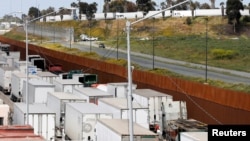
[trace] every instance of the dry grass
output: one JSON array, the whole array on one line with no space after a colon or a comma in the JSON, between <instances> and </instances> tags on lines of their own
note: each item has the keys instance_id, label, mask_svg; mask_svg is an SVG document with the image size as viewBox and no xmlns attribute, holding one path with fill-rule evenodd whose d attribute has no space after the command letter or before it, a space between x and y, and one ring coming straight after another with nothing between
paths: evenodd
<instances>
[{"instance_id":1,"label":"dry grass","mask_svg":"<svg viewBox=\"0 0 250 141\"><path fill-rule=\"evenodd\" d=\"M157 55L161 55L175 58L176 57L190 61L201 61L197 63L204 64L204 55L200 50L203 44L207 29L208 37L216 40L209 40L210 48L222 48L227 49L244 50L240 53L244 56L233 60L213 60L209 55L209 65L221 66L226 65L230 68L236 68L242 70L249 70L248 64L242 64L249 62L248 52L247 48L241 48L238 43L234 43L235 41L226 42L224 39L235 37L249 39L250 35L248 27L244 27L240 32L236 34L232 32L232 25L227 25L227 18L217 17L208 17L207 27L205 17L197 17L193 19L191 25L186 24L186 18L177 18L155 19L155 21L148 19L131 26L131 37L135 38L146 37L150 37L154 34L159 37L170 37L170 39L166 41L166 40L159 41L156 47L160 52L156 51ZM102 40L106 41L112 46L110 42L115 41L117 37L117 30L119 33L120 40L119 42L120 48L124 48L126 33L124 32L126 20L120 19L122 20L92 21L91 35L98 37ZM78 55L97 59L116 64L121 65L126 67L126 60L109 59L101 57L96 54L83 52L79 53L79 50L75 50L62 47L60 44L47 44L42 46L56 50ZM45 23L46 24L54 24L58 26L69 27L74 27L75 31L75 37L78 37L81 33L90 34L89 25L88 21L71 21L67 22ZM250 92L249 86L228 84L218 81L209 80L209 83L224 88ZM143 48L144 53L152 54L150 49L147 52L146 48L150 48L152 45L151 41L139 41L132 40L133 50L141 52L140 47ZM149 70L149 71L166 75L173 75L177 77L183 77L165 70L157 69ZM200 78L184 78L194 81L203 82L204 80ZM248 46L249 43L245 41L239 40L242 46ZM23 39L20 34L15 34L19 39ZM198 47L196 48L188 48L187 45L191 46L193 45ZM183 58L184 54L189 54L188 58ZM144 69L137 65L133 64L138 69ZM190 38L194 39L197 38L197 40L187 41ZM171 53L167 55L164 51ZM179 41L178 35L181 37ZM173 38L171 43L171 37ZM183 49L183 43L185 46ZM196 45L200 43L201 45ZM35 36L31 38L35 38Z\"/></svg>"}]
</instances>

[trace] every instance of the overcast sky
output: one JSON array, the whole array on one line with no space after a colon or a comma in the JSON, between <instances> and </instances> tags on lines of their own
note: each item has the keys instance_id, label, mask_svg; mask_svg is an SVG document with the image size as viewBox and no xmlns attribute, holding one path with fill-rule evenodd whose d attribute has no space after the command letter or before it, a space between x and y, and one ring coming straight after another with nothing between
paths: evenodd
<instances>
[{"instance_id":1,"label":"overcast sky","mask_svg":"<svg viewBox=\"0 0 250 141\"><path fill-rule=\"evenodd\" d=\"M19 17L22 15L17 12L23 12L21 13L27 14L30 7L37 7L41 10L47 9L49 7L54 7L56 10L62 7L70 8L70 4L73 2L77 3L79 1L77 0L1 0L0 5L0 17L2 17L7 14L14 14ZM87 4L88 3L96 2L98 5L98 12L101 12L104 1L105 0L87 0ZM210 4L210 0L194 0L192 1L197 1L201 3L206 3ZM219 3L223 2L226 3L226 0L216 0L216 7L219 7ZM162 2L167 0L154 0L157 4L158 5ZM248 5L249 2L250 4L250 0L243 0L243 3ZM86 0L81 0L82 2L86 2ZM137 0L130 0L134 2Z\"/></svg>"}]
</instances>

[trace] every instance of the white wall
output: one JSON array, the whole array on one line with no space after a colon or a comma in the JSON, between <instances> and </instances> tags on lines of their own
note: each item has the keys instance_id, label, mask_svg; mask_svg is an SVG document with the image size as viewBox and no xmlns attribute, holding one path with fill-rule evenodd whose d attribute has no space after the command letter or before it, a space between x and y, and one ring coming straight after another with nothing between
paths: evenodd
<instances>
[{"instance_id":1,"label":"white wall","mask_svg":"<svg viewBox=\"0 0 250 141\"><path fill-rule=\"evenodd\" d=\"M139 12L118 13L108 12L107 15L106 19L135 19L136 17L139 18L143 18L144 16L142 11L137 11ZM221 16L222 14L221 9L198 9L194 10L194 16ZM191 17L192 15L191 10L172 10L172 14L170 10L166 10L165 13L165 17L171 17L169 16L176 17ZM149 11L145 16L145 17L149 17L155 14L154 18L162 18L162 13L156 14L160 11ZM60 15L56 15L58 16L47 16L46 19L47 22L60 21L61 21ZM94 19L98 20L102 20L105 19L104 13L94 13ZM63 17L63 21L72 20L74 19L73 16L74 15L64 15ZM249 10L247 9L240 11L242 15L242 16L247 15L249 15ZM84 14L82 14L81 20L87 20L86 15ZM40 22L43 22L43 19L40 19ZM226 7L225 10L224 14L226 15Z\"/></svg>"},{"instance_id":2,"label":"white wall","mask_svg":"<svg viewBox=\"0 0 250 141\"><path fill-rule=\"evenodd\" d=\"M180 141L208 141L208 133L206 132L181 132L180 135Z\"/></svg>"},{"instance_id":3,"label":"white wall","mask_svg":"<svg viewBox=\"0 0 250 141\"><path fill-rule=\"evenodd\" d=\"M9 106L6 104L0 104L0 117L4 118L3 119L3 126L9 125L8 124L8 115L10 111Z\"/></svg>"}]
</instances>

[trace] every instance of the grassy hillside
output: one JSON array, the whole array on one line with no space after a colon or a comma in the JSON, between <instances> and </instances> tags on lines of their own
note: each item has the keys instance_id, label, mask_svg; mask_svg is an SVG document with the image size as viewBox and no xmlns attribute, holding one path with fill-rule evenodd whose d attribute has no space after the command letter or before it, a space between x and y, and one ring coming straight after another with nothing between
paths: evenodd
<instances>
[{"instance_id":1,"label":"grassy hillside","mask_svg":"<svg viewBox=\"0 0 250 141\"><path fill-rule=\"evenodd\" d=\"M249 57L250 49L250 29L246 22L239 28L234 29L233 25L227 25L227 18L217 17L196 17L188 23L186 18L149 19L139 22L131 26L130 41L131 39L131 50L152 55L153 47L155 51L155 55L200 64L205 64L205 56L208 55L208 65L213 66L242 71L250 72L250 55ZM47 24L55 26L70 27L74 27L75 33L75 38L78 39L80 34L85 34L97 37L108 46L112 47L116 49L118 44L119 49L126 49L127 43L126 39L127 35L125 31L126 20L122 19L118 20L109 20L91 21L91 25L88 21L72 21L49 23L41 23L43 24ZM249 87L241 84L226 84L221 82L209 80L209 83L216 86L250 92ZM156 68L156 69L150 71L157 73L165 73L175 75L170 72ZM110 62L121 63L124 65L125 61L108 59L105 59ZM203 78L195 78L195 81L204 82ZM14 35L21 39L19 35L16 32ZM185 78L187 79L194 80L193 78ZM130 20L131 23L136 20ZM106 58L99 57L103 60ZM37 40L41 40L39 36ZM13 37L13 34L8 35Z\"/></svg>"}]
</instances>

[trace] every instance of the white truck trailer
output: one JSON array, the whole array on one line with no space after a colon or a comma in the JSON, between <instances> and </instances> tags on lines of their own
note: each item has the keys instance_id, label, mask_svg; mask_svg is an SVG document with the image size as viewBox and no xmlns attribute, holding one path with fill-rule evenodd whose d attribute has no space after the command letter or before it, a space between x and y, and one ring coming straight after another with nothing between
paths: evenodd
<instances>
[{"instance_id":1,"label":"white truck trailer","mask_svg":"<svg viewBox=\"0 0 250 141\"><path fill-rule=\"evenodd\" d=\"M10 66L6 67L0 67L0 89L3 93L8 94L12 93L11 92L11 81L12 73L14 72L18 72L18 70L13 67L9 67Z\"/></svg>"},{"instance_id":2,"label":"white truck trailer","mask_svg":"<svg viewBox=\"0 0 250 141\"><path fill-rule=\"evenodd\" d=\"M128 124L129 126L129 120L119 119L99 119L97 120L96 129L96 140L101 141L129 141L130 139L130 130ZM159 141L158 139L158 135L141 126L136 123L133 123L133 140L136 141Z\"/></svg>"},{"instance_id":3,"label":"white truck trailer","mask_svg":"<svg viewBox=\"0 0 250 141\"><path fill-rule=\"evenodd\" d=\"M77 88L73 88L73 92L72 93L78 96L82 97L87 100L88 103L93 103L98 105L98 99L101 98L112 98L113 96L113 95L99 89L94 87L75 87Z\"/></svg>"},{"instance_id":4,"label":"white truck trailer","mask_svg":"<svg viewBox=\"0 0 250 141\"><path fill-rule=\"evenodd\" d=\"M181 132L180 135L180 141L208 141L208 132ZM175 140L177 141L179 139Z\"/></svg>"},{"instance_id":5,"label":"white truck trailer","mask_svg":"<svg viewBox=\"0 0 250 141\"><path fill-rule=\"evenodd\" d=\"M56 114L44 104L37 103L35 104L29 104L29 111L28 109L29 120L28 124L29 124L34 128L34 132L35 134L43 136L45 140L55 141L55 122ZM27 104L25 103L14 103L13 122L14 125L22 125L27 124L27 117L26 119L27 111Z\"/></svg>"},{"instance_id":6,"label":"white truck trailer","mask_svg":"<svg viewBox=\"0 0 250 141\"><path fill-rule=\"evenodd\" d=\"M128 89L128 83L126 82L118 82L116 83L107 83L107 92L111 94L113 94L114 97L123 98L121 97L125 98L127 97ZM132 90L136 89L137 87L137 85L136 84L132 84Z\"/></svg>"},{"instance_id":7,"label":"white truck trailer","mask_svg":"<svg viewBox=\"0 0 250 141\"><path fill-rule=\"evenodd\" d=\"M25 61L21 60L17 60L15 61L14 62L14 67L18 69L20 71L24 73L25 73L27 68L27 63L29 67L31 64L32 63Z\"/></svg>"},{"instance_id":8,"label":"white truck trailer","mask_svg":"<svg viewBox=\"0 0 250 141\"><path fill-rule=\"evenodd\" d=\"M149 109L149 114L148 112L149 118L150 130L155 130L153 131L157 132L159 125L162 119L162 109L163 105L166 105L166 102L169 101L173 101L173 97L174 96L170 95L150 89L136 89L132 91L133 101L134 101L138 102L141 106L148 107Z\"/></svg>"},{"instance_id":9,"label":"white truck trailer","mask_svg":"<svg viewBox=\"0 0 250 141\"><path fill-rule=\"evenodd\" d=\"M0 99L1 103L0 101L0 126L8 126L10 124L9 121L10 107L9 105L5 104L4 105L2 99Z\"/></svg>"},{"instance_id":10,"label":"white truck trailer","mask_svg":"<svg viewBox=\"0 0 250 141\"><path fill-rule=\"evenodd\" d=\"M96 141L95 136L95 127L97 119L104 119L102 118L108 119L112 119L112 113L109 111L99 106L92 103L67 103L66 105L65 118L65 129L66 139L74 140L89 141Z\"/></svg>"},{"instance_id":11,"label":"white truck trailer","mask_svg":"<svg viewBox=\"0 0 250 141\"><path fill-rule=\"evenodd\" d=\"M56 132L58 137L61 137L64 128L65 110L66 103L75 103L73 102L80 103L86 103L86 100L83 98L70 93L60 92L48 92L47 100L47 104L46 104L48 108L49 108L56 113L56 126L57 132Z\"/></svg>"},{"instance_id":12,"label":"white truck trailer","mask_svg":"<svg viewBox=\"0 0 250 141\"><path fill-rule=\"evenodd\" d=\"M40 71L38 72L37 73L38 78L39 77L43 80L52 84L54 83L52 82L56 79L59 79L59 76L58 75L48 71Z\"/></svg>"},{"instance_id":13,"label":"white truck trailer","mask_svg":"<svg viewBox=\"0 0 250 141\"><path fill-rule=\"evenodd\" d=\"M7 63L4 61L0 61L0 67L8 67L9 66L8 63Z\"/></svg>"},{"instance_id":14,"label":"white truck trailer","mask_svg":"<svg viewBox=\"0 0 250 141\"><path fill-rule=\"evenodd\" d=\"M129 119L130 115L130 111L128 107L128 100L125 98L101 98L100 100L99 98L98 104L99 106L104 108L110 111L112 111L113 117L115 119ZM149 124L148 117L149 119L148 112L148 107L142 106L137 103L138 102L133 102L132 104L133 110L132 108L133 114L133 120L136 124L137 123L145 128L149 129Z\"/></svg>"},{"instance_id":15,"label":"white truck trailer","mask_svg":"<svg viewBox=\"0 0 250 141\"><path fill-rule=\"evenodd\" d=\"M167 140L178 141L206 141L207 135L208 129L207 124L204 123L194 119L178 119L176 120L172 120L167 122L167 126L165 128L166 134L166 138ZM182 134L183 133L185 134Z\"/></svg>"},{"instance_id":16,"label":"white truck trailer","mask_svg":"<svg viewBox=\"0 0 250 141\"><path fill-rule=\"evenodd\" d=\"M10 67L14 67L14 62L20 60L20 52L18 51L12 51L7 54L5 54L1 57L3 57L3 62L4 60L7 64L8 62L8 64Z\"/></svg>"},{"instance_id":17,"label":"white truck trailer","mask_svg":"<svg viewBox=\"0 0 250 141\"><path fill-rule=\"evenodd\" d=\"M55 86L52 84L40 79L30 79L29 81L28 79L28 91L26 91L26 88L27 82L25 79L24 82L23 87L22 91L23 89L22 95L23 93L23 101L26 102L26 96L28 93L28 103L46 103L47 101L47 96L48 92L54 92L55 90Z\"/></svg>"},{"instance_id":18,"label":"white truck trailer","mask_svg":"<svg viewBox=\"0 0 250 141\"><path fill-rule=\"evenodd\" d=\"M25 73L23 72L14 72L12 73L11 82L12 86L11 95L11 100L15 102L20 101L18 102L22 101L23 96L22 91L23 93L23 81L27 79L27 77ZM28 75L28 79L39 79L39 77L35 75Z\"/></svg>"},{"instance_id":19,"label":"white truck trailer","mask_svg":"<svg viewBox=\"0 0 250 141\"><path fill-rule=\"evenodd\" d=\"M64 92L71 93L73 92L73 88L78 87L83 87L83 83L80 83L79 81L71 79L64 79L58 78L60 79L55 79L53 82L53 83L55 86L55 91L60 92Z\"/></svg>"}]
</instances>

